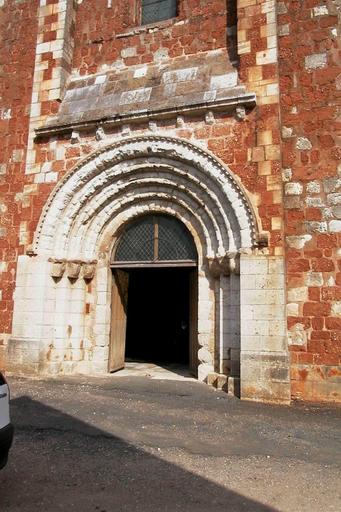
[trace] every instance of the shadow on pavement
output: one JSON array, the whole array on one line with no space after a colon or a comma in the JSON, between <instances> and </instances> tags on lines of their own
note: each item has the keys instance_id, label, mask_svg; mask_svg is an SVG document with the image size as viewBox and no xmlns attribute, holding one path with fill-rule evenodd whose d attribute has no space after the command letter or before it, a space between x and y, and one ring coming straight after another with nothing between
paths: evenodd
<instances>
[{"instance_id":1,"label":"shadow on pavement","mask_svg":"<svg viewBox=\"0 0 341 512\"><path fill-rule=\"evenodd\" d=\"M53 408L27 397L20 397L12 400L12 419L16 430L14 443L7 468L0 473L0 510L15 512L71 510L83 512L92 511L108 512L117 511L161 511L210 512L235 511L270 512L275 510L207 480L165 460L147 451Z\"/></svg>"}]
</instances>

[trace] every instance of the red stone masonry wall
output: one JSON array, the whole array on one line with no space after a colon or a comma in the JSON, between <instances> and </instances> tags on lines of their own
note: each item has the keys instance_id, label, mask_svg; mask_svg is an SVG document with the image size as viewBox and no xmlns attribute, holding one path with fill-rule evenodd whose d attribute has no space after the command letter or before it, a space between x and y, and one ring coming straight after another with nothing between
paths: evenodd
<instances>
[{"instance_id":1,"label":"red stone masonry wall","mask_svg":"<svg viewBox=\"0 0 341 512\"><path fill-rule=\"evenodd\" d=\"M69 14L57 0L48 0L39 7L38 0L4 0L0 5L0 274L1 284L0 309L0 366L3 342L10 335L16 262L17 256L30 249L37 223L48 196L62 176L85 156L99 147L94 133L83 132L76 143L66 134L34 142L34 129L58 111L65 81L72 76L86 75L171 59L176 61L215 49L226 49L226 70L238 69L239 81L257 95L257 107L240 119L233 115L217 114L211 123L204 116L184 119L183 127L178 125L176 118L157 122L157 133L174 135L203 144L229 166L245 187L258 215L260 230L268 235L269 247L263 252L281 257L286 240L288 322L292 367L292 397L313 400L335 400L341 350L340 179L341 170L340 125L337 117L341 86L340 66L341 62L337 2L318 0L283 1L259 0L180 0L178 18L143 27L139 26L138 3L132 0L116 2L109 9L107 0L84 0ZM128 127L132 134L150 133L148 123ZM110 141L122 137L123 127L116 127L106 133ZM32 97L33 75L35 89Z\"/></svg>"},{"instance_id":2,"label":"red stone masonry wall","mask_svg":"<svg viewBox=\"0 0 341 512\"><path fill-rule=\"evenodd\" d=\"M281 99L283 176L285 191L285 220L287 276L288 323L292 363L292 393L294 397L310 400L333 400L337 395L337 388L341 373L339 365L341 356L341 219L341 166L340 109L341 83L341 48L339 28L340 4L332 1L303 0L278 2L280 93Z\"/></svg>"},{"instance_id":3,"label":"red stone masonry wall","mask_svg":"<svg viewBox=\"0 0 341 512\"><path fill-rule=\"evenodd\" d=\"M257 107L242 120L237 120L233 114L223 116L217 115L213 124L207 123L204 118L186 119L184 127L178 128L175 119L158 123L158 133L168 133L202 143L227 164L244 185L258 214L260 230L268 234L270 254L281 256L283 243L282 183L281 178L276 22L272 3L264 0L255 5L253 0L243 0L236 16L236 2L217 0L213 2L184 0L179 3L179 16L174 20L159 23L156 27L139 27L128 15L132 12L125 3L120 3L120 8L108 9L106 0L85 0L76 9L75 24L71 23L66 35L71 31L74 36L73 74L88 74L114 66L131 66L159 59L180 57L219 48L226 48L226 68L238 66L240 82L246 85L249 91L257 93ZM16 169L16 179L20 184L16 201L12 199L7 203L20 212L11 229L15 238L12 243L13 255L5 258L14 265L7 292L8 301L1 303L6 312L0 332L10 335L15 261L17 255L30 249L36 226L49 194L60 178L82 158L99 147L94 135L85 133L78 144L71 143L70 136L63 135L50 140L29 143L30 152L26 167L20 162ZM21 95L28 113L37 35L36 20L39 11L39 57L35 71L36 98L32 104L31 119L31 133L34 126L32 119L39 118L41 123L45 116L55 113L58 106L59 82L54 73L61 64L43 45L58 42L60 37L54 27L57 22L55 7L58 0L49 0L38 10L37 2L32 10L22 10L21 15L29 32L25 44L25 52L30 54L30 66L22 65L30 79L25 82L28 92ZM148 133L148 125L131 126L132 133ZM121 128L116 128L108 136L121 137ZM12 3L7 5L11 18L14 12ZM27 130L22 142L24 148L27 143ZM30 12L31 29L26 18ZM239 44L236 52L237 32ZM24 152L19 158L24 162Z\"/></svg>"},{"instance_id":4,"label":"red stone masonry wall","mask_svg":"<svg viewBox=\"0 0 341 512\"><path fill-rule=\"evenodd\" d=\"M32 207L20 201L25 184L24 172L27 142L29 117L32 92L32 84L35 56L35 49L37 33L37 12L38 0L21 1L5 0L0 8L0 277L1 281L0 294L0 367L1 363L2 346L5 340L6 333L10 333L11 328L16 261L18 254L22 253L24 249L20 244L20 223L24 220L31 221Z\"/></svg>"},{"instance_id":5,"label":"red stone masonry wall","mask_svg":"<svg viewBox=\"0 0 341 512\"><path fill-rule=\"evenodd\" d=\"M236 2L232 0L180 0L177 18L141 27L139 21L139 9L140 1L130 0L123 2L114 2L111 9L107 9L107 0L100 0L92 1L86 0L78 7L75 31L75 49L73 67L78 69L81 75L95 73L104 65L120 64L126 66L154 62L156 51L160 58L167 56L171 58L203 52L228 46L234 59L236 56L236 44L235 33L226 34L226 27L236 27Z\"/></svg>"},{"instance_id":6,"label":"red stone masonry wall","mask_svg":"<svg viewBox=\"0 0 341 512\"><path fill-rule=\"evenodd\" d=\"M238 36L239 72L241 82L246 84L249 90L257 94L257 106L255 112L248 119L249 136L239 148L239 158L243 151L248 153L247 161L241 159L230 168L242 178L242 182L250 192L258 192L254 202L261 220L261 229L269 234L269 254L283 255L283 210L280 153L279 95L278 84L277 45L276 20L274 2L247 0L238 1L239 8L237 13L238 23ZM247 129L245 124L239 127L245 133ZM233 144L228 146L233 149ZM226 163L230 163L228 157Z\"/></svg>"},{"instance_id":7,"label":"red stone masonry wall","mask_svg":"<svg viewBox=\"0 0 341 512\"><path fill-rule=\"evenodd\" d=\"M273 5L263 0L257 5L251 0L241 2L242 6L236 14L236 2L217 0L213 2L193 2L186 0L179 2L179 16L175 19L145 27L138 27L125 3L108 10L107 1L84 0L77 9L75 27L74 60L74 74L102 72L112 65L122 68L164 59L199 53L216 48L227 48L226 59L226 70L238 65L240 82L246 84L250 92L257 92L257 108L246 116L245 121L237 121L233 115L217 116L213 125L205 123L203 119L185 119L185 128L176 129L176 119L168 123L158 123L158 132L170 130L180 137L206 142L208 149L224 161L239 178L248 191L259 216L261 230L269 234L269 250L271 254L281 255L283 242L282 224L283 212L280 148L279 110L276 26ZM69 138L60 140L55 143L40 141L35 147L38 166L50 164L48 174L55 175L54 181L77 162L79 158L96 149L96 142L91 134L89 139L84 135L80 144L72 144ZM37 183L35 192L43 203L44 198ZM148 130L148 126L139 126L132 131ZM237 51L237 29L240 43ZM32 240L33 231L27 235Z\"/></svg>"}]
</instances>

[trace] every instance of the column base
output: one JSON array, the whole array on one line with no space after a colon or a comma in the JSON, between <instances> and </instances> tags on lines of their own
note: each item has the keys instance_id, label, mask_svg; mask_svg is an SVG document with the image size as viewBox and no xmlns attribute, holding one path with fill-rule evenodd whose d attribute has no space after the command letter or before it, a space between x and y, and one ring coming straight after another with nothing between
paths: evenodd
<instances>
[{"instance_id":1,"label":"column base","mask_svg":"<svg viewBox=\"0 0 341 512\"><path fill-rule=\"evenodd\" d=\"M208 375L207 380L207 384L213 387L218 390L221 390L231 395L235 396L239 398L240 396L240 378L217 373L213 372Z\"/></svg>"}]
</instances>

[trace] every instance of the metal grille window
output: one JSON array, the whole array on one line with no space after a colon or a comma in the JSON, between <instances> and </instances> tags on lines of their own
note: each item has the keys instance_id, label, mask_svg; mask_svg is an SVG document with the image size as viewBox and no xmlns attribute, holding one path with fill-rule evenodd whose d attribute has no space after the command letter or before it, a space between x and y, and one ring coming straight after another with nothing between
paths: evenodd
<instances>
[{"instance_id":1,"label":"metal grille window","mask_svg":"<svg viewBox=\"0 0 341 512\"><path fill-rule=\"evenodd\" d=\"M141 20L142 24L146 24L164 20L169 19L177 15L177 0L142 0L142 13Z\"/></svg>"},{"instance_id":2,"label":"metal grille window","mask_svg":"<svg viewBox=\"0 0 341 512\"><path fill-rule=\"evenodd\" d=\"M123 261L149 261L154 259L154 223L152 217L146 217L144 220L133 224L127 229L121 238L116 253L116 260Z\"/></svg>"},{"instance_id":3,"label":"metal grille window","mask_svg":"<svg viewBox=\"0 0 341 512\"><path fill-rule=\"evenodd\" d=\"M183 224L176 219L172 217L161 215L154 216L146 216L130 225L123 234L120 239L115 254L115 265L119 262L143 262L156 263L173 261L176 262L196 262L197 256L196 249L192 237Z\"/></svg>"},{"instance_id":4,"label":"metal grille window","mask_svg":"<svg viewBox=\"0 0 341 512\"><path fill-rule=\"evenodd\" d=\"M164 217L159 217L158 228L158 260L196 260L196 250L193 243L185 227L175 219L166 216Z\"/></svg>"}]
</instances>

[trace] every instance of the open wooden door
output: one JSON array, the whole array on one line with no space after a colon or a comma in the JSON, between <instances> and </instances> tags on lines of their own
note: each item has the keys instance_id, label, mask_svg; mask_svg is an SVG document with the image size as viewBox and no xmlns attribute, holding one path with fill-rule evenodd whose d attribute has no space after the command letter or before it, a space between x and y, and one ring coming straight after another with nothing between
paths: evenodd
<instances>
[{"instance_id":1,"label":"open wooden door","mask_svg":"<svg viewBox=\"0 0 341 512\"><path fill-rule=\"evenodd\" d=\"M197 377L198 371L198 273L197 268L190 271L189 288L189 343L190 347L189 362L189 369L192 374Z\"/></svg>"},{"instance_id":2,"label":"open wooden door","mask_svg":"<svg viewBox=\"0 0 341 512\"><path fill-rule=\"evenodd\" d=\"M111 342L109 360L109 371L114 372L124 368L125 362L125 347L126 337L127 315L128 294L129 278L129 273L123 270L115 269L113 272L112 299L111 316Z\"/></svg>"}]
</instances>

